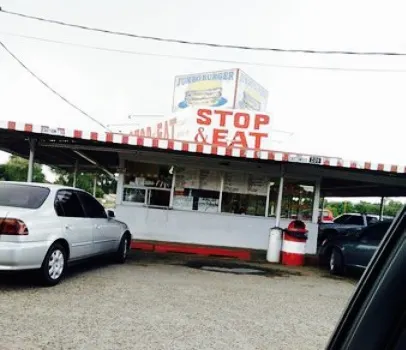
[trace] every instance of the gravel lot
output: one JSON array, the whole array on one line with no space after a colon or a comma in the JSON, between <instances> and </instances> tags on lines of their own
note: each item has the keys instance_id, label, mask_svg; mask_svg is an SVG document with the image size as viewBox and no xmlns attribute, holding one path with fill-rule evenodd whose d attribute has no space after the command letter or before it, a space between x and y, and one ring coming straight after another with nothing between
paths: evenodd
<instances>
[{"instance_id":1,"label":"gravel lot","mask_svg":"<svg viewBox=\"0 0 406 350\"><path fill-rule=\"evenodd\" d=\"M354 281L329 279L311 272L301 276L241 275L209 271L174 264L168 261L156 261L135 256L126 265L109 265L103 261L74 268L60 285L52 288L41 288L32 283L32 276L0 276L0 350L23 349L109 349L245 349L323 349L354 287Z\"/></svg>"}]
</instances>

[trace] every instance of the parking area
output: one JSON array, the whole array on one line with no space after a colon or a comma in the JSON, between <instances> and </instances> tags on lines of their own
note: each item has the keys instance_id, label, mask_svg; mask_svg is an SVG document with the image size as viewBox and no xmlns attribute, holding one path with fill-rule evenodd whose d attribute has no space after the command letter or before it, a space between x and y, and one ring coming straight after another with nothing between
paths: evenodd
<instances>
[{"instance_id":1,"label":"parking area","mask_svg":"<svg viewBox=\"0 0 406 350\"><path fill-rule=\"evenodd\" d=\"M355 286L355 281L329 278L322 273L309 269L297 271L238 265L228 262L222 263L217 260L176 259L158 258L148 255L132 254L126 265L110 265L104 260L73 267L61 284L52 288L41 288L34 284L32 275L0 276L0 350L29 349L243 349L319 349L323 348Z\"/></svg>"}]
</instances>

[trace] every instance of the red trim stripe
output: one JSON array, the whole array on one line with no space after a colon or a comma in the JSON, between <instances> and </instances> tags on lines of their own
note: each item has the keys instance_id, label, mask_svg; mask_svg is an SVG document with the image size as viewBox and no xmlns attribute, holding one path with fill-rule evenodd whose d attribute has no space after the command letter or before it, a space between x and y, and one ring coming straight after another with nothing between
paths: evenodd
<instances>
[{"instance_id":1,"label":"red trim stripe","mask_svg":"<svg viewBox=\"0 0 406 350\"><path fill-rule=\"evenodd\" d=\"M31 124L25 124L24 129L25 132L32 132L33 130L33 125Z\"/></svg>"},{"instance_id":2,"label":"red trim stripe","mask_svg":"<svg viewBox=\"0 0 406 350\"><path fill-rule=\"evenodd\" d=\"M109 143L113 142L113 135L115 134L111 133L106 133L106 142L110 142Z\"/></svg>"},{"instance_id":3,"label":"red trim stripe","mask_svg":"<svg viewBox=\"0 0 406 350\"><path fill-rule=\"evenodd\" d=\"M380 163L378 165L378 169L377 167L378 171L384 171L384 164Z\"/></svg>"},{"instance_id":4,"label":"red trim stripe","mask_svg":"<svg viewBox=\"0 0 406 350\"><path fill-rule=\"evenodd\" d=\"M90 139L94 141L97 141L98 139L98 133L96 132L91 132L90 135Z\"/></svg>"},{"instance_id":5,"label":"red trim stripe","mask_svg":"<svg viewBox=\"0 0 406 350\"><path fill-rule=\"evenodd\" d=\"M274 152L268 151L268 160L275 160L275 156Z\"/></svg>"},{"instance_id":6,"label":"red trim stripe","mask_svg":"<svg viewBox=\"0 0 406 350\"><path fill-rule=\"evenodd\" d=\"M82 139L83 133L81 130L74 130L74 138L77 138Z\"/></svg>"},{"instance_id":7,"label":"red trim stripe","mask_svg":"<svg viewBox=\"0 0 406 350\"><path fill-rule=\"evenodd\" d=\"M127 135L123 135L122 138L122 142L120 143L124 144L128 144L129 142L129 136Z\"/></svg>"},{"instance_id":8,"label":"red trim stripe","mask_svg":"<svg viewBox=\"0 0 406 350\"><path fill-rule=\"evenodd\" d=\"M371 168L371 162L366 162L364 166L364 167L366 170L370 170Z\"/></svg>"},{"instance_id":9,"label":"red trim stripe","mask_svg":"<svg viewBox=\"0 0 406 350\"><path fill-rule=\"evenodd\" d=\"M174 142L175 141L171 140L166 141L168 142L168 147L167 148L171 150L175 149L174 148Z\"/></svg>"},{"instance_id":10,"label":"red trim stripe","mask_svg":"<svg viewBox=\"0 0 406 350\"><path fill-rule=\"evenodd\" d=\"M136 141L137 146L144 146L144 138L142 137L137 137L137 143Z\"/></svg>"},{"instance_id":11,"label":"red trim stripe","mask_svg":"<svg viewBox=\"0 0 406 350\"><path fill-rule=\"evenodd\" d=\"M16 122L10 122L10 120L7 124L7 128L11 130L16 130Z\"/></svg>"},{"instance_id":12,"label":"red trim stripe","mask_svg":"<svg viewBox=\"0 0 406 350\"><path fill-rule=\"evenodd\" d=\"M158 148L159 144L159 139L154 138L153 140L152 138L152 147L157 148Z\"/></svg>"},{"instance_id":13,"label":"red trim stripe","mask_svg":"<svg viewBox=\"0 0 406 350\"><path fill-rule=\"evenodd\" d=\"M182 142L182 151L187 152L189 151L189 144L186 142Z\"/></svg>"},{"instance_id":14,"label":"red trim stripe","mask_svg":"<svg viewBox=\"0 0 406 350\"><path fill-rule=\"evenodd\" d=\"M389 171L393 172L397 172L398 170L398 166L397 165L392 165L391 168L391 170Z\"/></svg>"}]
</instances>

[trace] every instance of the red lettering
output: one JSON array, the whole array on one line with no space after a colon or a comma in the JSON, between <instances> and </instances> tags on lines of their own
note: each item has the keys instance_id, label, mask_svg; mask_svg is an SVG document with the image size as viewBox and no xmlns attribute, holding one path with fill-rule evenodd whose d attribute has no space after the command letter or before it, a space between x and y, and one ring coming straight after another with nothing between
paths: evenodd
<instances>
[{"instance_id":1,"label":"red lettering","mask_svg":"<svg viewBox=\"0 0 406 350\"><path fill-rule=\"evenodd\" d=\"M169 139L169 132L168 121L166 121L164 122L163 133L163 138L168 139Z\"/></svg>"},{"instance_id":2,"label":"red lettering","mask_svg":"<svg viewBox=\"0 0 406 350\"><path fill-rule=\"evenodd\" d=\"M211 124L211 120L210 115L212 114L211 110L207 109L199 109L197 112L198 117L197 119L197 123L201 125L209 125Z\"/></svg>"},{"instance_id":3,"label":"red lettering","mask_svg":"<svg viewBox=\"0 0 406 350\"><path fill-rule=\"evenodd\" d=\"M158 123L157 126L157 133L156 137L158 138L162 138L162 123Z\"/></svg>"},{"instance_id":4,"label":"red lettering","mask_svg":"<svg viewBox=\"0 0 406 350\"><path fill-rule=\"evenodd\" d=\"M171 133L169 137L170 139L174 139L175 135L175 131L174 129L176 122L177 124L177 119L175 118L173 118L169 120L169 125L171 128Z\"/></svg>"},{"instance_id":5,"label":"red lettering","mask_svg":"<svg viewBox=\"0 0 406 350\"><path fill-rule=\"evenodd\" d=\"M147 127L145 133L147 137L151 137L151 127Z\"/></svg>"},{"instance_id":6,"label":"red lettering","mask_svg":"<svg viewBox=\"0 0 406 350\"><path fill-rule=\"evenodd\" d=\"M266 133L250 132L249 135L250 136L254 137L255 140L254 145L254 149L261 149L261 139L263 138L267 138L268 136L268 134Z\"/></svg>"},{"instance_id":7,"label":"red lettering","mask_svg":"<svg viewBox=\"0 0 406 350\"><path fill-rule=\"evenodd\" d=\"M226 138L229 130L213 128L213 145L227 147L227 143Z\"/></svg>"},{"instance_id":8,"label":"red lettering","mask_svg":"<svg viewBox=\"0 0 406 350\"><path fill-rule=\"evenodd\" d=\"M248 148L247 140L245 135L244 131L237 131L231 143L230 142L230 147L240 146L243 148Z\"/></svg>"},{"instance_id":9,"label":"red lettering","mask_svg":"<svg viewBox=\"0 0 406 350\"><path fill-rule=\"evenodd\" d=\"M270 121L270 117L268 115L262 114L256 114L255 116L254 129L257 130L259 129L261 125L268 125Z\"/></svg>"},{"instance_id":10,"label":"red lettering","mask_svg":"<svg viewBox=\"0 0 406 350\"><path fill-rule=\"evenodd\" d=\"M233 115L233 112L231 111L229 111L215 110L214 113L220 115L220 121L219 126L224 127L226 124L226 120L227 116Z\"/></svg>"},{"instance_id":11,"label":"red lettering","mask_svg":"<svg viewBox=\"0 0 406 350\"><path fill-rule=\"evenodd\" d=\"M241 128L246 129L249 127L250 121L250 115L246 113L236 113L234 117L234 126L237 128ZM241 121L242 118L242 123Z\"/></svg>"}]
</instances>

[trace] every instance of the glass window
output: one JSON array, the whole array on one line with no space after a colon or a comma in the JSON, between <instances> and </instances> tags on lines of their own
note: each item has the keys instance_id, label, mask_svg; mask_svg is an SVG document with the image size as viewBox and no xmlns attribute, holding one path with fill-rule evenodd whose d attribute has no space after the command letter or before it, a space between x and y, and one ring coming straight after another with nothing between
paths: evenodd
<instances>
[{"instance_id":1,"label":"glass window","mask_svg":"<svg viewBox=\"0 0 406 350\"><path fill-rule=\"evenodd\" d=\"M345 224L350 225L360 225L360 226L364 225L364 221L362 216L361 215L357 216L353 215L352 216L348 216L350 217L346 220Z\"/></svg>"},{"instance_id":2,"label":"glass window","mask_svg":"<svg viewBox=\"0 0 406 350\"><path fill-rule=\"evenodd\" d=\"M266 200L269 183L269 179L265 176L254 174L247 174L230 172L226 172L224 176L224 188L222 198L222 206L221 211L223 212L246 215L261 216L265 216Z\"/></svg>"},{"instance_id":3,"label":"glass window","mask_svg":"<svg viewBox=\"0 0 406 350\"><path fill-rule=\"evenodd\" d=\"M176 168L175 187L173 202L173 209L193 210L205 212L218 212L219 200L219 194L221 183L221 173L215 170L204 170L185 168Z\"/></svg>"},{"instance_id":4,"label":"glass window","mask_svg":"<svg viewBox=\"0 0 406 350\"><path fill-rule=\"evenodd\" d=\"M301 181L286 179L284 182L284 186L282 200L281 217L291 219L310 220L312 219L311 215L312 211L313 201L314 186L310 183L304 183Z\"/></svg>"},{"instance_id":5,"label":"glass window","mask_svg":"<svg viewBox=\"0 0 406 350\"><path fill-rule=\"evenodd\" d=\"M138 203L145 204L146 200L146 191L145 189L135 188L124 188L123 193L123 201L128 202Z\"/></svg>"},{"instance_id":6,"label":"glass window","mask_svg":"<svg viewBox=\"0 0 406 350\"><path fill-rule=\"evenodd\" d=\"M171 166L165 165L153 164L137 162L126 161L126 173L124 181L124 184L137 187L153 187L170 189L172 184L172 176L169 171Z\"/></svg>"},{"instance_id":7,"label":"glass window","mask_svg":"<svg viewBox=\"0 0 406 350\"><path fill-rule=\"evenodd\" d=\"M59 190L56 196L55 205L55 209L58 216L69 217L77 217L81 218L86 217L81 203L78 197L74 191L68 190Z\"/></svg>"},{"instance_id":8,"label":"glass window","mask_svg":"<svg viewBox=\"0 0 406 350\"><path fill-rule=\"evenodd\" d=\"M139 203L154 207L169 207L170 201L170 195L172 184L172 178L173 176L170 171L171 166L163 165L127 161L126 168L125 182L123 194L123 201L128 202Z\"/></svg>"},{"instance_id":9,"label":"glass window","mask_svg":"<svg viewBox=\"0 0 406 350\"><path fill-rule=\"evenodd\" d=\"M87 217L94 218L107 218L107 216L106 212L104 208L97 200L87 193L79 191L76 191L77 194L82 203L86 213Z\"/></svg>"},{"instance_id":10,"label":"glass window","mask_svg":"<svg viewBox=\"0 0 406 350\"><path fill-rule=\"evenodd\" d=\"M31 209L37 209L42 206L42 205L48 196L51 191L47 188L37 186L17 185L13 184L1 183L0 186L0 206L4 206L24 208Z\"/></svg>"}]
</instances>

